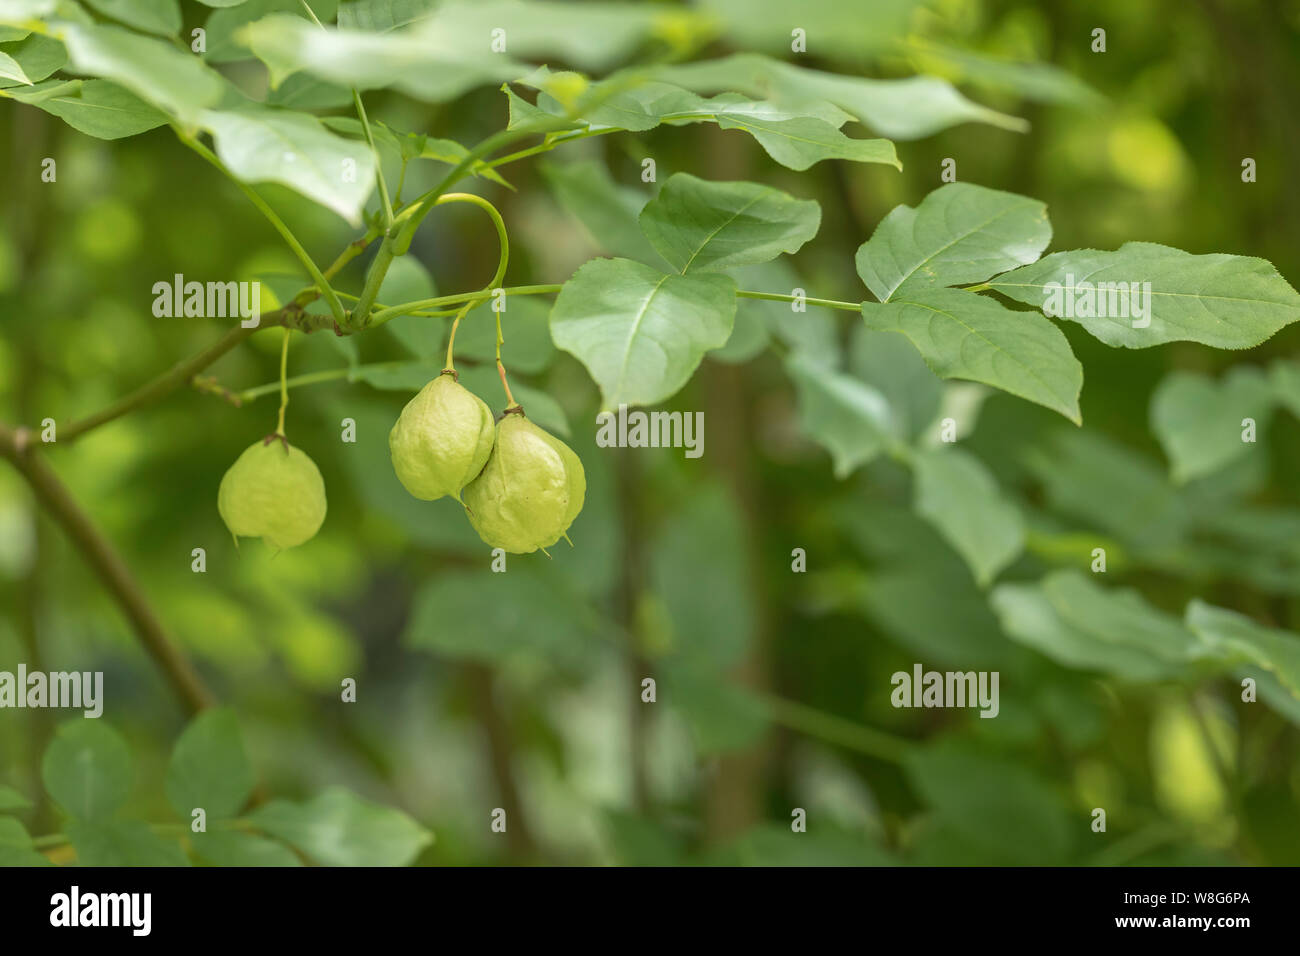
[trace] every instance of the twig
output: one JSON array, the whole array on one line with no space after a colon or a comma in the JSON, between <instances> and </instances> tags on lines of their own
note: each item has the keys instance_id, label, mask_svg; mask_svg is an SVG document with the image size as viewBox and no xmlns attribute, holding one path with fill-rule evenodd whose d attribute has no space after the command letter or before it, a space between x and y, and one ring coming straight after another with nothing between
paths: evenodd
<instances>
[{"instance_id":1,"label":"twig","mask_svg":"<svg viewBox=\"0 0 1300 956\"><path fill-rule=\"evenodd\" d=\"M0 424L0 454L7 458L23 476L42 505L63 529L126 615L145 649L164 673L189 713L196 713L212 705L214 697L186 657L176 648L155 615L139 585L118 553L77 503L43 458L30 449L28 432Z\"/></svg>"}]
</instances>

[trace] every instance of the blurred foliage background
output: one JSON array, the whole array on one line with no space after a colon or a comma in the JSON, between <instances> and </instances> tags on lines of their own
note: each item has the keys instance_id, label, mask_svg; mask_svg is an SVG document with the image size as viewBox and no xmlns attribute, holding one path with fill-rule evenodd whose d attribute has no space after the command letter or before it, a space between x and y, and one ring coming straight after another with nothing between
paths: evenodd
<instances>
[{"instance_id":1,"label":"blurred foliage background","mask_svg":"<svg viewBox=\"0 0 1300 956\"><path fill-rule=\"evenodd\" d=\"M217 482L242 449L274 428L274 394L239 407L190 389L48 453L48 460L134 568L160 616L239 720L266 791L297 798L337 783L404 810L438 835L419 863L1300 863L1300 709L1241 703L1236 681L1134 682L1060 665L1005 636L962 561L911 509L904 472L883 461L836 481L828 455L801 433L795 390L767 344L854 353L854 316L742 302L763 319L706 364L669 407L705 413L705 451L595 448L596 391L583 370L546 339L544 306L508 311L505 357L521 385L549 396L588 472L588 500L565 548L511 559L501 575L453 501L416 502L393 477L386 436L414 384L334 380L293 390L287 432L322 468L330 513L316 540L274 557L257 541L236 549L216 513ZM1300 85L1300 2L1032 2L1005 0L895 1L872 8L896 41L865 52L809 50L812 65L884 77L930 72L951 78L972 99L1031 121L1026 133L970 123L897 146L905 170L826 161L801 174L777 167L750 138L706 126L607 136L508 167L515 190L474 182L503 211L514 242L506 284L560 282L602 248L572 213L605 164L622 195L648 198L640 160L653 156L660 172L766 182L822 204L822 231L793 261L762 270L771 288L860 300L852 254L887 212L938 187L942 160L955 159L958 179L1046 200L1059 248L1114 248L1128 239L1267 257L1291 280L1300 275L1300 194L1291 175L1300 135L1292 94ZM68 423L99 409L221 333L213 320L154 318L152 285L180 273L201 281L301 275L295 259L239 192L162 130L111 144L82 136L35 109L10 103L0 113L0 419ZM1278 412L1257 451L1212 477L1175 487L1148 423L1150 394L1170 369L1212 371L1294 355L1300 332L1292 327L1245 356L1184 344L1137 351L1107 348L1069 322L1062 326L1086 371L1081 431L1044 409L999 393L984 400L968 442L1030 518L1030 551L1005 576L1028 581L1108 547L1108 585L1131 585L1172 613L1197 596L1280 627L1300 628L1300 423ZM9 468L0 470L0 669L103 670L106 720L130 739L137 767L129 817L174 822L160 780L185 715L96 581ZM475 209L437 209L411 249L444 294L481 287L496 263L495 235ZM294 336L290 375L403 359L410 341L438 342L445 320L405 318L374 334ZM379 92L366 97L372 117L471 145L505 124L505 97L486 88L442 108ZM891 708L891 673L925 667L1001 671L1001 714ZM62 715L50 711L0 712L0 780L37 797L40 753ZM275 186L258 187L323 264L355 235L333 214ZM280 335L268 332L222 359L209 373L234 392L275 381ZM487 312L467 319L463 353L488 355ZM46 801L24 817L34 834L58 828ZM444 166L410 171L408 196L435 183ZM265 81L261 66L234 61L226 69L246 85ZM367 257L345 271L340 288L357 292ZM39 182L41 158L58 160L57 184ZM808 810L808 833L790 833L792 808ZM357 679L357 703L339 703L340 681ZM1107 809L1108 833L1090 831L1092 808ZM494 807L508 810L507 834L489 830ZM1242 158L1257 160L1258 183L1241 182ZM645 676L658 680L658 702L640 701ZM1090 52L1093 28L1107 29L1107 52ZM791 572L791 549L806 549L807 573ZM206 548L207 573L191 572L193 548ZM341 419L355 419L357 442L341 442ZM721 36L715 50L746 49L743 37ZM186 3L187 26L208 11ZM389 281L427 282L419 269Z\"/></svg>"}]
</instances>

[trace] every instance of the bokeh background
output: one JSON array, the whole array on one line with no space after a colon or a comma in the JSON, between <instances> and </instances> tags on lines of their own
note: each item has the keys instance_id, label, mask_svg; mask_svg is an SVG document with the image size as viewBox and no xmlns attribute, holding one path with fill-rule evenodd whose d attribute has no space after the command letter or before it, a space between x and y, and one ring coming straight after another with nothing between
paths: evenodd
<instances>
[{"instance_id":1,"label":"bokeh background","mask_svg":"<svg viewBox=\"0 0 1300 956\"><path fill-rule=\"evenodd\" d=\"M293 389L287 434L321 466L329 498L327 524L311 543L273 557L259 541L236 548L216 513L219 478L243 448L275 428L274 394L239 406L188 388L46 456L132 566L169 630L239 719L266 792L302 798L335 783L404 810L436 833L420 864L551 863L1300 863L1300 705L1241 704L1236 680L1144 684L1066 668L1007 638L960 558L911 511L907 474L883 461L837 481L827 454L801 431L796 396L777 353L792 343L853 356L854 316L742 303L764 315L752 342L732 342L667 407L706 415L705 453L594 447L597 392L578 363L550 347L542 299L507 313L505 358L519 384L546 395L588 470L588 500L567 548L509 559L507 574L491 574L488 553L451 501L417 502L394 479L386 437L411 389L376 373ZM801 174L776 166L750 138L703 125L600 138L508 167L515 191L473 181L503 212L513 240L507 284L559 282L603 248L573 213L603 165L624 197L649 198L640 160L653 156L660 172L765 182L822 203L821 234L766 281L826 298L865 298L852 255L888 211L938 187L941 161L955 158L958 179L1046 200L1055 234L1051 249L1114 248L1128 239L1267 258L1293 282L1300 273L1294 157L1300 153L1300 3L1285 1L934 2L843 5L844 17L900 17L902 40L848 59L810 54L813 65L885 77L929 71L953 79L972 99L1031 121L1028 133L969 123L898 147L905 170L827 161ZM296 260L235 188L162 129L114 144L86 138L34 108L0 103L0 420L67 423L95 411L220 335L220 322L151 315L155 281L298 276ZM1110 578L1175 613L1197 596L1277 626L1300 629L1300 422L1276 413L1257 452L1221 474L1175 488L1148 421L1151 392L1170 369L1208 371L1294 356L1300 337L1292 327L1245 356L1180 343L1141 351L1107 348L1067 322L1062 325L1085 369L1082 430L1009 395L988 396L966 441L1031 519L1030 551L1003 577L1028 581L1106 544ZM7 466L0 469L0 669L103 670L106 720L130 740L136 773L128 817L175 824L161 781L185 713L87 568ZM397 280L450 293L482 287L496 264L496 236L478 210L451 206L430 216ZM406 319L355 340L295 335L290 375L405 360L411 341L440 341L445 319ZM1001 712L892 709L890 675L914 665L1001 671ZM505 124L505 97L487 88L440 108L386 93L367 96L371 117L471 145ZM0 780L39 801L23 818L32 833L56 832L60 819L39 786L39 758L62 713L0 711ZM274 186L258 187L323 264L356 234L333 214ZM280 334L262 332L208 371L237 392L276 380ZM487 313L467 319L462 362L491 354ZM407 196L435 183L445 166L410 170ZM235 61L225 68L243 84L265 82L260 65ZM358 292L366 256L343 272L340 288ZM57 159L58 183L39 182L41 158ZM1090 831L1092 807L1107 808L1108 833ZM339 702L340 680L357 679L357 703ZM794 807L808 810L808 833L789 832ZM488 828L495 807L508 810L507 834ZM1090 52L1093 28L1107 29L1107 52ZM1242 183L1242 158L1257 160L1258 182ZM791 549L806 549L807 573L791 572ZM657 703L640 701L645 676L657 679ZM206 548L207 573L191 572L193 548ZM340 441L341 419L356 420L357 442ZM721 36L712 50L744 49L743 38ZM187 24L207 13L187 2Z\"/></svg>"}]
</instances>

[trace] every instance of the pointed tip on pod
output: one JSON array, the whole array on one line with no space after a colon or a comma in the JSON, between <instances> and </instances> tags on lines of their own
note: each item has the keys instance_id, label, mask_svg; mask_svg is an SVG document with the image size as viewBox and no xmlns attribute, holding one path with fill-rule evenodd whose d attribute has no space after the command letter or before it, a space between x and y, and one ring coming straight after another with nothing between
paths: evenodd
<instances>
[{"instance_id":1,"label":"pointed tip on pod","mask_svg":"<svg viewBox=\"0 0 1300 956\"><path fill-rule=\"evenodd\" d=\"M583 507L586 487L585 474L580 459L566 444L525 417L521 407L512 406L497 424L493 450L481 473L463 490L466 510L472 525L486 544L513 553L528 553L554 545L565 533Z\"/></svg>"}]
</instances>

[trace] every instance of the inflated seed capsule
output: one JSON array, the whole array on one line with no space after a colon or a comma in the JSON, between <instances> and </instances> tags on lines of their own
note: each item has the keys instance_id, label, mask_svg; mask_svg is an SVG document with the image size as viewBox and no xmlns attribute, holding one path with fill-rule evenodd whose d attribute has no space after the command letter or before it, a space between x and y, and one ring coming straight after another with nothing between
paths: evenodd
<instances>
[{"instance_id":1,"label":"inflated seed capsule","mask_svg":"<svg viewBox=\"0 0 1300 956\"><path fill-rule=\"evenodd\" d=\"M225 473L219 486L218 509L223 521L235 537L260 537L278 551L304 543L315 535L323 523L327 508L325 489L320 472L310 457L278 435L273 435L248 447Z\"/></svg>"},{"instance_id":2,"label":"inflated seed capsule","mask_svg":"<svg viewBox=\"0 0 1300 956\"><path fill-rule=\"evenodd\" d=\"M445 372L424 386L404 408L388 437L393 468L404 487L416 498L434 500L449 494L460 501L461 489L479 474L489 457L493 441L493 416L487 404L456 381L453 374Z\"/></svg>"},{"instance_id":3,"label":"inflated seed capsule","mask_svg":"<svg viewBox=\"0 0 1300 956\"><path fill-rule=\"evenodd\" d=\"M585 474L580 459L567 445L524 417L520 408L508 410L497 427L492 453L479 476L464 489L464 500L471 523L485 543L512 553L528 553L551 546L561 538L581 510L585 494Z\"/></svg>"}]
</instances>

